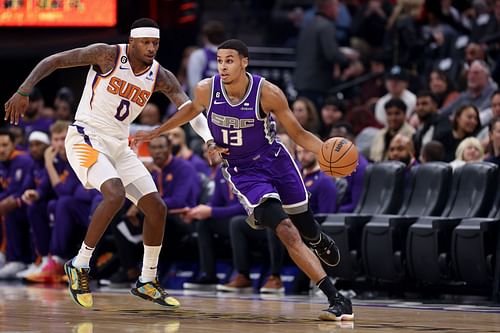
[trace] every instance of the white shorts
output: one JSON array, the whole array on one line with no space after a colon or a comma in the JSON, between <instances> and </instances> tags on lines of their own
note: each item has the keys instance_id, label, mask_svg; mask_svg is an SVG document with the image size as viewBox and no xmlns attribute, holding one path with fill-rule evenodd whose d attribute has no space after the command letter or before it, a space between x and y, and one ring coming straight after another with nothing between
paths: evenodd
<instances>
[{"instance_id":1,"label":"white shorts","mask_svg":"<svg viewBox=\"0 0 500 333\"><path fill-rule=\"evenodd\" d=\"M69 126L65 142L66 153L70 164L81 182L85 188L93 188L100 190L101 185L106 181L113 178L120 178L126 190L127 196L135 205L141 197L152 192L157 192L156 186L149 172L137 156L128 145L128 140L122 140L97 132L87 125L80 123L76 123Z\"/></svg>"}]
</instances>

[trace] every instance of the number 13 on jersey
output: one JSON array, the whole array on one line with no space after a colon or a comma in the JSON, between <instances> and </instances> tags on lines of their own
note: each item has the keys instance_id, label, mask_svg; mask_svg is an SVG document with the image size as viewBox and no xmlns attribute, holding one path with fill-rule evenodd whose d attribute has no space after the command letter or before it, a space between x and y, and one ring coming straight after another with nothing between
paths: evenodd
<instances>
[{"instance_id":1,"label":"number 13 on jersey","mask_svg":"<svg viewBox=\"0 0 500 333\"><path fill-rule=\"evenodd\" d=\"M233 130L221 129L222 135L222 139L225 144L233 146L242 146L243 144L242 131L241 129Z\"/></svg>"}]
</instances>

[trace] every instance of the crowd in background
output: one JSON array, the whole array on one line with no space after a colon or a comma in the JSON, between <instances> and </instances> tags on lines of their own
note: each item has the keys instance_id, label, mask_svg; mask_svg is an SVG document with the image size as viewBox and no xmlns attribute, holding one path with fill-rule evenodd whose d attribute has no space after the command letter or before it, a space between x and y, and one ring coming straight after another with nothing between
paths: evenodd
<instances>
[{"instance_id":1,"label":"crowd in background","mask_svg":"<svg viewBox=\"0 0 500 333\"><path fill-rule=\"evenodd\" d=\"M340 179L331 178L321 171L314 155L295 145L278 125L278 136L295 158L311 196L311 207L315 213L353 212L363 190L363 176L368 164L386 160L397 160L406 164L408 169L432 161L449 162L454 169L468 162L483 161L500 164L500 71L497 62L500 52L500 0L453 1L449 0L350 0L287 1L275 1L266 15L254 16L270 20L269 44L296 48L296 64L290 108L302 126L325 140L335 136L343 136L355 142L360 153L358 169L351 176ZM60 88L54 101L45 101L42 91L36 88L30 93L28 109L19 126L0 130L0 213L2 220L0 258L0 279L23 279L32 283L64 281L63 262L76 254L93 210L101 198L99 192L83 188L68 163L63 144L67 129L73 119L77 101L69 88ZM280 275L286 255L280 243L271 232L251 229L245 222L245 213L218 166L208 164L204 143L186 126L134 148L147 166L168 209L168 214L160 270L165 275L177 260L199 260L198 274L185 284L185 288L216 288L222 291L251 290L250 267L253 252L265 253L259 258L269 266L268 276L261 287L261 292L280 292L284 290ZM138 208L128 202L114 220L108 234L109 246L100 250L101 255L92 267L103 283L112 286L135 282L140 272L142 216ZM216 46L229 36L222 22L210 21L204 24L201 33L202 45L185 48L177 76L187 93L192 94L194 85L203 78L217 74ZM172 105L163 110L153 103L148 103L130 132L156 127L176 110ZM221 257L232 261L235 273L227 283L221 283L217 277L216 262Z\"/></svg>"}]
</instances>

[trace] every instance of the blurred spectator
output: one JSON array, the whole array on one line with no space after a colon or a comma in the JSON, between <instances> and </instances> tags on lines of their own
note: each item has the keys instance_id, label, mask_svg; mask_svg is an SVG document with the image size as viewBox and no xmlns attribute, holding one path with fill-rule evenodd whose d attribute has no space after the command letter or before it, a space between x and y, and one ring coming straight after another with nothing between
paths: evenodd
<instances>
[{"instance_id":1,"label":"blurred spectator","mask_svg":"<svg viewBox=\"0 0 500 333\"><path fill-rule=\"evenodd\" d=\"M198 172L208 177L211 172L210 168L207 162L199 156L192 151L187 145L186 140L186 136L185 131L180 127L178 127L168 132L168 137L172 145L171 148L172 154L176 157L181 158L189 162L196 170Z\"/></svg>"},{"instance_id":2,"label":"blurred spectator","mask_svg":"<svg viewBox=\"0 0 500 333\"><path fill-rule=\"evenodd\" d=\"M491 109L487 110L488 111L483 112L484 117L481 120L481 124L483 128L476 137L483 142L483 147L485 147L488 145L489 131L490 133L489 126L492 118L499 117L500 115L500 90L498 90L493 93L491 100Z\"/></svg>"},{"instance_id":3,"label":"blurred spectator","mask_svg":"<svg viewBox=\"0 0 500 333\"><path fill-rule=\"evenodd\" d=\"M209 21L203 25L201 35L203 47L196 50L189 56L187 67L187 72L188 92L190 97L194 99L194 88L198 82L205 78L211 77L217 73L217 46L223 42L226 39L224 25L221 21Z\"/></svg>"},{"instance_id":4,"label":"blurred spectator","mask_svg":"<svg viewBox=\"0 0 500 333\"><path fill-rule=\"evenodd\" d=\"M423 91L418 94L415 111L419 119L420 124L413 138L416 156L419 156L421 147L431 141L440 136L442 132L449 131L451 128L451 123L447 117L438 113L437 103L433 94L429 91Z\"/></svg>"},{"instance_id":5,"label":"blurred spectator","mask_svg":"<svg viewBox=\"0 0 500 333\"><path fill-rule=\"evenodd\" d=\"M45 184L48 176L45 168L44 157L44 152L50 145L50 141L49 137L46 133L39 131L34 131L29 135L28 144L30 156L33 161L33 164L23 182L22 188L24 192L21 198L23 203L27 205L27 214L30 225L32 231L31 235L35 253L42 258L41 263L31 263L27 269L16 274L16 277L21 279L29 275L39 272L39 269L47 263L50 243L51 231L50 223L47 208L49 200L55 198L52 190L49 197L40 198L38 190L41 184Z\"/></svg>"},{"instance_id":6,"label":"blurred spectator","mask_svg":"<svg viewBox=\"0 0 500 333\"><path fill-rule=\"evenodd\" d=\"M343 120L346 111L344 103L340 100L333 96L328 96L325 100L320 112L321 116L321 130L319 134L322 139L326 139L329 137L332 127L337 123Z\"/></svg>"},{"instance_id":7,"label":"blurred spectator","mask_svg":"<svg viewBox=\"0 0 500 333\"><path fill-rule=\"evenodd\" d=\"M357 147L359 152L367 158L369 157L371 147L373 140L379 129L384 127L374 118L373 112L368 110L364 107L356 107L346 114L346 120L347 123L351 124L355 137L354 141Z\"/></svg>"},{"instance_id":8,"label":"blurred spectator","mask_svg":"<svg viewBox=\"0 0 500 333\"><path fill-rule=\"evenodd\" d=\"M380 130L378 132L374 138L370 152L370 159L376 162L388 159L387 158L387 153L389 145L393 137L397 134L402 134L406 136L411 137L415 132L414 128L410 126L406 120L406 112L407 106L401 99L393 98L388 101L385 105L385 109L387 122L387 126Z\"/></svg>"},{"instance_id":9,"label":"blurred spectator","mask_svg":"<svg viewBox=\"0 0 500 333\"><path fill-rule=\"evenodd\" d=\"M317 3L318 12L313 21L302 28L300 32L296 52L297 58L297 62L294 79L294 85L298 92L298 96L308 97L314 103L317 108L321 107L324 96L333 85L334 81L333 74L335 65L339 65L342 70L348 67L350 63L350 59L339 49L335 36L335 28L333 24L338 14L338 0L318 0ZM352 58L354 61L354 54Z\"/></svg>"},{"instance_id":10,"label":"blurred spectator","mask_svg":"<svg viewBox=\"0 0 500 333\"><path fill-rule=\"evenodd\" d=\"M500 116L495 116L497 117L493 118L489 125L490 144L489 145L489 156L486 161L494 163L500 166Z\"/></svg>"},{"instance_id":11,"label":"blurred spectator","mask_svg":"<svg viewBox=\"0 0 500 333\"><path fill-rule=\"evenodd\" d=\"M445 146L445 161L450 162L454 159L456 150L460 142L465 138L471 136L476 136L481 127L478 109L474 106L470 105L466 105L459 108L455 113L452 124L452 129L442 133L435 138Z\"/></svg>"},{"instance_id":12,"label":"blurred spectator","mask_svg":"<svg viewBox=\"0 0 500 333\"><path fill-rule=\"evenodd\" d=\"M385 77L384 77L386 70L385 64L386 60L384 55L380 52L374 54L369 56L369 72L366 74L371 76L368 80L361 84L360 93L358 96L353 96L352 99L355 104L365 105L368 109L373 109L380 97L385 95L387 92L385 81Z\"/></svg>"},{"instance_id":13,"label":"blurred spectator","mask_svg":"<svg viewBox=\"0 0 500 333\"><path fill-rule=\"evenodd\" d=\"M337 179L337 190L339 198L338 201L338 207L337 212L342 213L349 213L353 212L357 205L362 194L364 183L364 176L368 162L366 158L362 154L358 154L358 165L355 171L349 176ZM344 137L353 142L354 138L354 134L352 128L346 123L335 124L330 133L331 137Z\"/></svg>"},{"instance_id":14,"label":"blurred spectator","mask_svg":"<svg viewBox=\"0 0 500 333\"><path fill-rule=\"evenodd\" d=\"M445 72L438 70L434 70L430 72L428 84L430 90L435 97L437 104L437 108L441 109L447 106L458 98L460 94L453 89L453 84Z\"/></svg>"},{"instance_id":15,"label":"blurred spectator","mask_svg":"<svg viewBox=\"0 0 500 333\"><path fill-rule=\"evenodd\" d=\"M19 126L24 129L24 134L27 139L32 131L41 131L47 133L49 132L50 125L54 122L52 119L42 117L42 113L44 108L44 100L42 95L39 89L36 86L31 92L29 98L29 102L28 107L23 117L20 119Z\"/></svg>"},{"instance_id":16,"label":"blurred spectator","mask_svg":"<svg viewBox=\"0 0 500 333\"><path fill-rule=\"evenodd\" d=\"M481 161L484 159L484 151L479 140L473 137L469 137L461 141L457 148L455 155L455 159L450 164L454 170L455 169L467 163Z\"/></svg>"},{"instance_id":17,"label":"blurred spectator","mask_svg":"<svg viewBox=\"0 0 500 333\"><path fill-rule=\"evenodd\" d=\"M392 6L390 2L386 0L368 0L357 9L357 12L354 18L352 28L354 37L352 42L354 48L364 50L363 54L371 54L373 49L380 49L383 43L388 19L392 11Z\"/></svg>"},{"instance_id":18,"label":"blurred spectator","mask_svg":"<svg viewBox=\"0 0 500 333\"><path fill-rule=\"evenodd\" d=\"M407 69L417 69L419 61L422 60L422 56L426 42L422 38L417 23L422 11L423 0L398 0L387 23L387 29L384 40L384 51L388 54L392 55L392 63Z\"/></svg>"},{"instance_id":19,"label":"blurred spectator","mask_svg":"<svg viewBox=\"0 0 500 333\"><path fill-rule=\"evenodd\" d=\"M1 189L0 196L0 216L4 219L7 242L6 259L6 264L0 270L0 280L10 279L14 278L17 273L23 270L27 267L27 263L31 262L30 236L29 225L26 213L26 207L22 205L21 197L22 195L22 184L32 165L32 161L26 153L15 149L14 138L13 134L6 129L0 129L0 185Z\"/></svg>"},{"instance_id":20,"label":"blurred spectator","mask_svg":"<svg viewBox=\"0 0 500 333\"><path fill-rule=\"evenodd\" d=\"M307 130L313 133L319 133L320 123L318 117L318 113L316 108L312 101L305 97L298 97L293 103L292 107L292 111L295 117L302 126Z\"/></svg>"},{"instance_id":21,"label":"blurred spectator","mask_svg":"<svg viewBox=\"0 0 500 333\"><path fill-rule=\"evenodd\" d=\"M438 141L431 141L422 146L419 158L420 163L425 163L437 161L444 161L445 155L445 149L442 143Z\"/></svg>"},{"instance_id":22,"label":"blurred spectator","mask_svg":"<svg viewBox=\"0 0 500 333\"><path fill-rule=\"evenodd\" d=\"M491 106L491 97L498 86L491 80L490 73L488 66L485 62L477 60L473 61L467 74L467 90L461 93L459 97L452 103L442 109L441 108L441 113L451 117L461 105L473 105L482 113Z\"/></svg>"},{"instance_id":23,"label":"blurred spectator","mask_svg":"<svg viewBox=\"0 0 500 333\"><path fill-rule=\"evenodd\" d=\"M202 204L192 208L187 212L185 218L189 221L196 220L195 228L198 235L197 240L199 252L200 268L199 275L193 279L183 284L184 289L214 290L219 281L216 275L216 248L223 248L221 245L225 240L229 240L229 225L234 218L240 216L247 216L243 207L240 203L237 196L233 194L229 184L223 176L222 170L219 165L215 180L215 189L212 197L208 205ZM230 248L225 248L225 252Z\"/></svg>"},{"instance_id":24,"label":"blurred spectator","mask_svg":"<svg viewBox=\"0 0 500 333\"><path fill-rule=\"evenodd\" d=\"M161 113L159 107L155 104L151 102L148 102L139 116L139 122L141 125L152 126L156 126L161 124Z\"/></svg>"},{"instance_id":25,"label":"blurred spectator","mask_svg":"<svg viewBox=\"0 0 500 333\"><path fill-rule=\"evenodd\" d=\"M389 100L396 98L402 100L406 106L406 118L409 118L415 108L416 102L416 98L415 94L408 90L408 75L405 70L398 66L393 66L390 70L386 77L385 85L388 93L380 98L375 105L375 116L378 122L386 126L387 124L385 105Z\"/></svg>"},{"instance_id":26,"label":"blurred spectator","mask_svg":"<svg viewBox=\"0 0 500 333\"><path fill-rule=\"evenodd\" d=\"M415 157L415 151L414 153L413 143L411 138L401 134L397 134L391 141L389 146L388 153L388 160L397 161L401 161L407 166L407 170L418 164L418 162Z\"/></svg>"},{"instance_id":27,"label":"blurred spectator","mask_svg":"<svg viewBox=\"0 0 500 333\"><path fill-rule=\"evenodd\" d=\"M75 105L74 94L70 88L66 87L62 87L57 91L56 96L54 102L55 114L55 119L58 120L71 121L74 119L75 109L74 110Z\"/></svg>"}]
</instances>

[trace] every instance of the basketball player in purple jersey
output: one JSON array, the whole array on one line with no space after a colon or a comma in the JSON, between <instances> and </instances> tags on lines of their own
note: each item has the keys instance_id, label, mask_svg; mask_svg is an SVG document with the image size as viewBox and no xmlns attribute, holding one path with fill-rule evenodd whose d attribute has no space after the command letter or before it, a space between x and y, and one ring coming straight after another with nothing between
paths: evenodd
<instances>
[{"instance_id":1,"label":"basketball player in purple jersey","mask_svg":"<svg viewBox=\"0 0 500 333\"><path fill-rule=\"evenodd\" d=\"M195 89L195 97L189 107L185 107L175 114L165 124L150 132L137 133L136 141L149 140L172 128L182 125L206 110L210 130L214 138L214 143L210 143L209 153L221 153L224 160L223 171L226 178L232 185L232 189L246 209L249 216L247 222L254 228L268 227L273 229L285 246L291 258L325 294L331 305L318 316L323 320L353 320L354 317L350 300L343 297L334 287L317 258L302 241L301 236L325 264L335 266L340 260L338 249L332 239L322 232L308 205L308 196L299 171L287 150L275 137L275 125L271 113L275 115L293 140L298 144L317 155L323 142L311 133L303 129L294 117L283 93L278 87L261 77L247 73L248 59L248 48L241 40L229 40L218 46L217 57L219 75L200 81Z\"/></svg>"}]
</instances>

